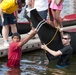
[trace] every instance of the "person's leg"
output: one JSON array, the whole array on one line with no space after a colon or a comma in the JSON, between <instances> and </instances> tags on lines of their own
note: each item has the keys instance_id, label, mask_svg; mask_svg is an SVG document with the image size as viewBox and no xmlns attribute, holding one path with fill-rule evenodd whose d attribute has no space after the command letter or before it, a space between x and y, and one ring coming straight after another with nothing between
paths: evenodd
<instances>
[{"instance_id":1,"label":"person's leg","mask_svg":"<svg viewBox=\"0 0 76 75\"><path fill-rule=\"evenodd\" d=\"M48 13L48 17L50 21L49 22L53 27L53 17L52 12L50 7L49 6Z\"/></svg>"},{"instance_id":2,"label":"person's leg","mask_svg":"<svg viewBox=\"0 0 76 75\"><path fill-rule=\"evenodd\" d=\"M4 41L7 41L8 39L9 30L9 26L7 25L6 25L2 27L2 33Z\"/></svg>"},{"instance_id":3,"label":"person's leg","mask_svg":"<svg viewBox=\"0 0 76 75\"><path fill-rule=\"evenodd\" d=\"M4 13L3 12L4 21L2 25L2 33L4 44L4 46L9 46L8 39L9 29L8 18L8 14Z\"/></svg>"},{"instance_id":4,"label":"person's leg","mask_svg":"<svg viewBox=\"0 0 76 75\"><path fill-rule=\"evenodd\" d=\"M62 23L60 19L60 14L61 10L56 10L56 18L57 28L59 29L63 27ZM63 31L60 32L61 34L62 37L64 33L63 32Z\"/></svg>"},{"instance_id":5,"label":"person's leg","mask_svg":"<svg viewBox=\"0 0 76 75\"><path fill-rule=\"evenodd\" d=\"M10 27L11 25L11 30L13 34L16 33L17 33L17 29L16 24L11 24Z\"/></svg>"},{"instance_id":6,"label":"person's leg","mask_svg":"<svg viewBox=\"0 0 76 75\"><path fill-rule=\"evenodd\" d=\"M56 16L56 10L52 9L51 10L53 17L53 25L56 29L57 27Z\"/></svg>"},{"instance_id":7,"label":"person's leg","mask_svg":"<svg viewBox=\"0 0 76 75\"><path fill-rule=\"evenodd\" d=\"M12 34L17 33L17 29L16 25L17 21L15 16L13 15L15 14L11 14L10 16L9 14L9 20L10 18L9 22L10 28L11 26L11 32L14 33Z\"/></svg>"},{"instance_id":8,"label":"person's leg","mask_svg":"<svg viewBox=\"0 0 76 75\"><path fill-rule=\"evenodd\" d=\"M2 27L2 34L4 42L4 46L9 46L8 41L8 37L9 31L9 27L10 26L6 25Z\"/></svg>"},{"instance_id":9,"label":"person's leg","mask_svg":"<svg viewBox=\"0 0 76 75\"><path fill-rule=\"evenodd\" d=\"M56 10L56 17L57 27L58 25L61 29L63 27L62 24L61 20L60 19L60 14L61 10Z\"/></svg>"}]
</instances>

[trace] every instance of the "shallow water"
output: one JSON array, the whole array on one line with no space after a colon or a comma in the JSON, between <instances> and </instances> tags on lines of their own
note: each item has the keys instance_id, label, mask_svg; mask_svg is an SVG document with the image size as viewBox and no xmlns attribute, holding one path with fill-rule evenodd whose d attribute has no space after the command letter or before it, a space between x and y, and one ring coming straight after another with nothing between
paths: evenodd
<instances>
[{"instance_id":1,"label":"shallow water","mask_svg":"<svg viewBox=\"0 0 76 75\"><path fill-rule=\"evenodd\" d=\"M76 61L75 58L76 60L76 55L73 55L71 59L71 63L70 66L69 66L66 68L62 69L58 69L56 66L56 64L57 60L55 60L48 64L47 61L48 61L46 57L45 52L43 50L39 50L35 51L26 53L24 53L21 60L21 65L19 70L19 68L15 69L12 69L12 70L4 66L5 62L6 64L7 58L4 58L0 60L0 75L76 75Z\"/></svg>"},{"instance_id":2,"label":"shallow water","mask_svg":"<svg viewBox=\"0 0 76 75\"><path fill-rule=\"evenodd\" d=\"M67 14L75 13L74 12L75 9L73 9L74 7L74 0L64 0L63 9L62 11L65 11L65 14L67 11Z\"/></svg>"},{"instance_id":3,"label":"shallow water","mask_svg":"<svg viewBox=\"0 0 76 75\"><path fill-rule=\"evenodd\" d=\"M62 12L61 10L61 17L64 17L65 15L72 14L76 13L76 1L74 0L64 0Z\"/></svg>"}]
</instances>

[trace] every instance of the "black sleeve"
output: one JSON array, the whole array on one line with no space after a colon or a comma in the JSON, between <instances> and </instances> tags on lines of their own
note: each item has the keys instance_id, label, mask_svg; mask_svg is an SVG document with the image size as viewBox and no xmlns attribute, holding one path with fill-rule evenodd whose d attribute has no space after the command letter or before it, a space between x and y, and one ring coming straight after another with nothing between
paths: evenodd
<instances>
[{"instance_id":1,"label":"black sleeve","mask_svg":"<svg viewBox=\"0 0 76 75\"><path fill-rule=\"evenodd\" d=\"M65 46L61 49L59 50L63 53L62 54L68 53L66 52L72 51L72 47L70 46Z\"/></svg>"}]
</instances>

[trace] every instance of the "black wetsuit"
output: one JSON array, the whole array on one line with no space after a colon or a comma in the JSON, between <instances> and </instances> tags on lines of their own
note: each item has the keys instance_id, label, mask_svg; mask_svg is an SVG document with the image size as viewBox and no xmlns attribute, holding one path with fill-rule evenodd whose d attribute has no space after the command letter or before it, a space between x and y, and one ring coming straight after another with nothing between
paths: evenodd
<instances>
[{"instance_id":1,"label":"black wetsuit","mask_svg":"<svg viewBox=\"0 0 76 75\"><path fill-rule=\"evenodd\" d=\"M64 66L69 64L71 62L69 62L71 54L72 56L73 50L72 48L71 45L68 45L66 46L65 46L61 49L59 50L63 53L62 54L59 59L57 63L57 65Z\"/></svg>"}]
</instances>

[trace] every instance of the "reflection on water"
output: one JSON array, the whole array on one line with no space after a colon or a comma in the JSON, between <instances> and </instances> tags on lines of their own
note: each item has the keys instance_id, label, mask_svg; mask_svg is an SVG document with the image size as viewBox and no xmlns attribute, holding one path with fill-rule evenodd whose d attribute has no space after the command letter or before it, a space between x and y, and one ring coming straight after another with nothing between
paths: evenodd
<instances>
[{"instance_id":1,"label":"reflection on water","mask_svg":"<svg viewBox=\"0 0 76 75\"><path fill-rule=\"evenodd\" d=\"M0 63L0 75L76 75L76 61L75 58L76 60L76 55L73 55L71 59L71 65L66 68L62 69L58 69L56 66L56 64L57 60L55 60L48 64L47 57L46 59L45 52L41 50L37 50L37 51L26 53L24 53L21 60L21 64L20 68L12 68L10 69L4 66L4 65L6 62L7 61L6 58L2 60L1 58Z\"/></svg>"},{"instance_id":2,"label":"reflection on water","mask_svg":"<svg viewBox=\"0 0 76 75\"><path fill-rule=\"evenodd\" d=\"M63 6L63 10L61 12L61 17L64 17L65 15L72 14L76 13L76 8L75 10L76 4L76 0L64 0Z\"/></svg>"},{"instance_id":3,"label":"reflection on water","mask_svg":"<svg viewBox=\"0 0 76 75\"><path fill-rule=\"evenodd\" d=\"M65 71L60 69L56 69L48 68L47 73L47 75L65 75L67 73Z\"/></svg>"},{"instance_id":4,"label":"reflection on water","mask_svg":"<svg viewBox=\"0 0 76 75\"><path fill-rule=\"evenodd\" d=\"M6 74L4 75L21 75L21 71L20 68L12 68L4 73Z\"/></svg>"},{"instance_id":5,"label":"reflection on water","mask_svg":"<svg viewBox=\"0 0 76 75\"><path fill-rule=\"evenodd\" d=\"M37 53L32 53L25 56L27 57L24 56L21 62L21 67L20 67L23 72L21 73L24 74L26 73L26 75L45 75L46 71L46 63L45 63L47 59L46 58L44 52L40 51L37 51ZM29 57L30 57L30 58L29 59ZM24 61L24 59L25 59L25 60Z\"/></svg>"}]
</instances>

